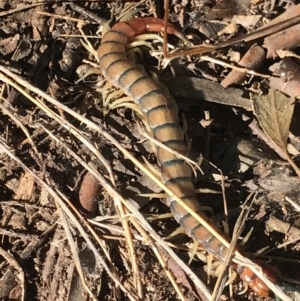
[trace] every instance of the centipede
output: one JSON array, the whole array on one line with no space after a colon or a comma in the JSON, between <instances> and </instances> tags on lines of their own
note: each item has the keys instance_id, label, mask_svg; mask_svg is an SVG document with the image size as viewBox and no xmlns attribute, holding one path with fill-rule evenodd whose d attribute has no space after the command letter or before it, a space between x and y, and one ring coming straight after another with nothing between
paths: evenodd
<instances>
[{"instance_id":1,"label":"centipede","mask_svg":"<svg viewBox=\"0 0 300 301\"><path fill-rule=\"evenodd\" d=\"M175 101L167 90L162 88L152 77L127 58L126 53L127 45L134 41L135 37L145 33L162 32L164 28L164 19L145 17L117 23L103 35L98 51L99 65L106 80L112 82L114 86L120 89L138 104L146 117L150 129L154 138L169 148L184 156L188 156L188 150L185 138L185 134L180 124L178 113L179 109ZM162 182L178 197L183 201L204 220L209 222L209 219L201 209L200 204L196 196L191 167L185 160L178 157L175 152L171 152L166 148L156 146L156 157L160 169ZM167 200L175 219L185 230L188 236L192 237L195 241L202 245L205 250L212 254L220 261L224 261L228 250L226 246L221 242L173 198L169 196ZM255 274L247 267L232 263L233 268L244 282L259 296L266 296L270 295L270 290L263 280ZM281 274L276 268L260 260L254 260L261 268L266 277L277 285L281 285ZM167 23L166 32L181 39L183 35L174 25ZM231 239L216 226L212 224L213 229L228 241ZM242 249L238 244L236 250Z\"/></svg>"}]
</instances>

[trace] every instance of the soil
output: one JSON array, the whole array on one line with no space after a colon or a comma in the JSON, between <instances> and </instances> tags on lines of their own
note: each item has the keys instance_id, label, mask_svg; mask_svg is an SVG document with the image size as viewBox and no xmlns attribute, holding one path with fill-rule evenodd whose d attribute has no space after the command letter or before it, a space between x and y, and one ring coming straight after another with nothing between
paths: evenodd
<instances>
[{"instance_id":1,"label":"soil","mask_svg":"<svg viewBox=\"0 0 300 301\"><path fill-rule=\"evenodd\" d=\"M0 107L0 193L1 239L0 300L208 300L197 279L201 280L209 292L213 291L221 264L184 233L172 233L179 227L173 218L162 190L154 180L161 177L150 138L146 136L139 107L104 79L97 65L97 51L103 34L112 25L125 19L151 17L166 18L194 44L218 45L233 39L229 45L198 54L182 53L173 59L164 60L162 41L152 36L143 36L143 42L129 51L128 56L167 87L179 106L181 122L191 142L190 158L200 163L201 172L196 169L195 186L202 191L197 196L207 215L232 236L236 225L243 228L240 239L251 233L244 244L245 254L259 252L258 258L277 268L283 276L285 291L292 300L299 298L299 288L295 283L300 280L299 257L299 188L300 114L297 99L300 95L298 79L299 48L294 39L291 46L277 46L287 51L280 55L271 32L249 39L242 38L284 13L290 7L297 7L297 1L203 0L170 0L169 14L165 16L163 1L57 1L1 0L0 5L0 79L2 84ZM231 293L234 300L275 300L275 295L261 297L246 289L239 276L232 276L231 288L218 288L218 300L229 300ZM192 48L172 36L168 36L169 53ZM263 57L252 53L249 58L240 60L255 43ZM263 106L254 98L261 93L267 95ZM243 204L248 216L238 220ZM288 24L284 35L289 38L289 29L297 24ZM277 76L269 69L276 63ZM272 91L272 83L276 81L278 92Z\"/></svg>"}]
</instances>

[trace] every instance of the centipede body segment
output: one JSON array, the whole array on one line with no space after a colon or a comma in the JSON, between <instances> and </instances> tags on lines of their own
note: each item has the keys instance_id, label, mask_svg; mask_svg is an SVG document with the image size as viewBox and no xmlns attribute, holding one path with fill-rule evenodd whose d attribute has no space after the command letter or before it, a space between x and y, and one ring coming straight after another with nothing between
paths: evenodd
<instances>
[{"instance_id":1,"label":"centipede body segment","mask_svg":"<svg viewBox=\"0 0 300 301\"><path fill-rule=\"evenodd\" d=\"M140 105L142 110L146 116L153 135L156 139L173 150L183 155L187 155L187 147L184 138L184 132L179 124L177 104L168 92L164 89L149 75L126 58L126 45L134 40L134 36L147 32L163 32L163 20L149 17L117 23L103 37L98 52L100 67L106 79L111 82L117 87L123 90L125 94L132 97L136 103ZM161 171L162 181L174 194L180 198L194 211L204 219L208 221L206 215L202 212L195 194L195 188L192 179L192 169L186 162L164 148L157 147L156 155ZM175 200L169 197L168 202L177 222L185 229L186 233L222 262L228 252L226 247ZM265 296L269 295L269 289L263 281L248 268L233 264L234 268L240 276L253 290L258 295ZM260 261L257 261L268 278L276 283L280 283L280 274L278 270ZM172 25L168 23L167 32L180 38L182 34ZM229 241L231 240L214 225L214 229Z\"/></svg>"}]
</instances>

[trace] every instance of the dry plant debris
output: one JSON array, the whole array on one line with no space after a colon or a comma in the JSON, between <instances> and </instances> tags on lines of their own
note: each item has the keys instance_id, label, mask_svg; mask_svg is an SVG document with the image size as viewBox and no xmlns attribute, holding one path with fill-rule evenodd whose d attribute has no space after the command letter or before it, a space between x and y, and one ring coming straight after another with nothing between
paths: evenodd
<instances>
[{"instance_id":1,"label":"dry plant debris","mask_svg":"<svg viewBox=\"0 0 300 301\"><path fill-rule=\"evenodd\" d=\"M227 267L209 258L201 246L194 246L185 235L179 234L166 241L162 238L170 235L178 226L173 220L159 214L169 215L170 209L163 204L164 194L151 144L156 143L143 133L140 120L133 113L139 109L110 85L105 86L104 77L95 73L98 66L92 51L99 46L102 33L109 27L108 20L114 23L127 18L152 16L163 18L165 14L163 1L85 1L80 2L14 1L0 1L1 16L0 67L1 96L0 112L1 248L0 300L210 300L216 279L209 276ZM182 121L192 142L191 159L200 158L203 173L197 172L196 186L205 192L198 195L202 205L207 206L214 220L227 208L226 224L231 234L237 220L230 213L238 210L251 191L256 196L247 218L242 218L243 236L253 227L245 248L252 252L269 247L261 257L272 262L296 290L300 275L298 266L299 258L299 159L299 39L300 5L291 1L257 1L170 0L167 18L186 34L190 42L199 46L182 45L175 39L164 36L134 45L129 55L158 80L166 84L186 116ZM230 289L215 289L225 301L232 293L235 300L263 300L249 291L239 295L243 288L240 279L234 278ZM108 113L102 104L110 99L111 109ZM296 294L288 293L284 300L296 299ZM213 164L223 169L224 178ZM268 300L276 300L272 294ZM89 52L83 45L89 45Z\"/></svg>"}]
</instances>

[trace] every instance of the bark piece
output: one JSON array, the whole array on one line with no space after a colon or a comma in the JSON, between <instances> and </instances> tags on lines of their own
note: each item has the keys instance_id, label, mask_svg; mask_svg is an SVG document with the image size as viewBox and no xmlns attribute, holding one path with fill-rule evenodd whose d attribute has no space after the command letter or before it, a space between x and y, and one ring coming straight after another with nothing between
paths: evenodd
<instances>
[{"instance_id":1,"label":"bark piece","mask_svg":"<svg viewBox=\"0 0 300 301\"><path fill-rule=\"evenodd\" d=\"M238 64L243 67L250 69L255 70L260 67L265 58L265 52L263 48L257 45L256 45L252 47L248 50L248 51L239 62ZM221 85L225 88L231 85L236 83L240 83L246 79L246 73L238 71L239 70L232 69L231 71L221 83Z\"/></svg>"},{"instance_id":2,"label":"bark piece","mask_svg":"<svg viewBox=\"0 0 300 301\"><path fill-rule=\"evenodd\" d=\"M267 49L267 58L273 58L277 56L277 51L283 49L288 50L293 49L299 46L300 42L300 37L299 33L300 29L300 24L296 25L284 30L269 36L264 39L264 42L263 47Z\"/></svg>"}]
</instances>

